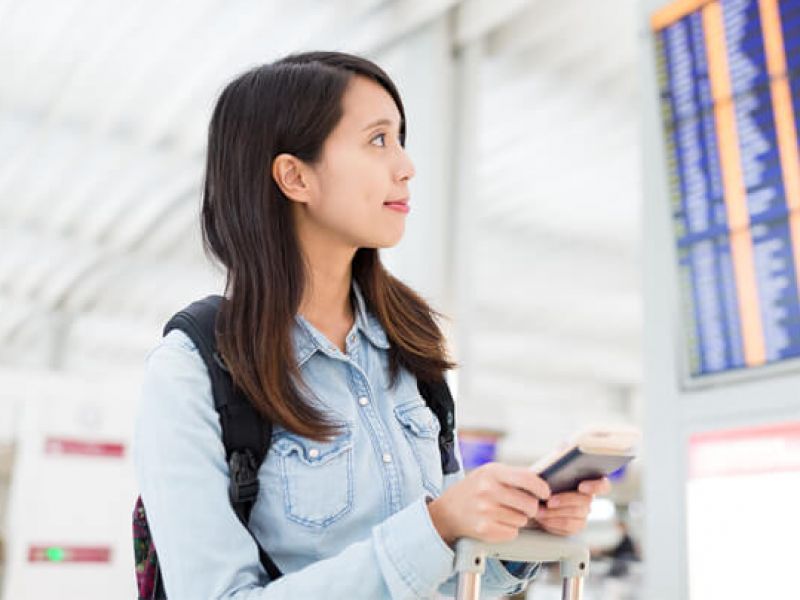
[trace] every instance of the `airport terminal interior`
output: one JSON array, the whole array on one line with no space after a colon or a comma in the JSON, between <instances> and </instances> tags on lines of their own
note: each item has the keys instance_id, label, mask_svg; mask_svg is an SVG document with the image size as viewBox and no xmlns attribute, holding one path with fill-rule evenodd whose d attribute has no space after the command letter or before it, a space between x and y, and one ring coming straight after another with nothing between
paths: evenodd
<instances>
[{"instance_id":1,"label":"airport terminal interior","mask_svg":"<svg viewBox=\"0 0 800 600\"><path fill-rule=\"evenodd\" d=\"M0 404L0 600L93 600L138 597L130 519L138 493L131 448L147 353L159 342L166 319L189 302L224 290L225 274L202 250L200 213L210 111L226 82L250 67L304 50L336 50L368 57L391 75L405 103L408 154L416 169L403 239L379 252L385 267L438 310L449 350L460 366L447 374L455 401L459 448L467 471L489 461L530 466L590 427L640 430L634 459L609 474L611 492L594 498L585 528L576 538L592 557L582 584L585 600L733 600L798 597L795 579L800 523L800 0L139 0L0 0ZM563 595L558 561L547 563L517 599L556 600Z\"/></svg>"}]
</instances>

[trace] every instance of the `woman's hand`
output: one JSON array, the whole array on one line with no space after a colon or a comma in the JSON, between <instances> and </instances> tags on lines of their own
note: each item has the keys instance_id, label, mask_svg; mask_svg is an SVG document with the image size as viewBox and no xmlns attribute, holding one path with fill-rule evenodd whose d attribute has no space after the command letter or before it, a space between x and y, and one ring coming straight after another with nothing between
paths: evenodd
<instances>
[{"instance_id":1,"label":"woman's hand","mask_svg":"<svg viewBox=\"0 0 800 600\"><path fill-rule=\"evenodd\" d=\"M579 532L585 527L591 504L594 495L607 493L612 489L609 480L605 477L600 479L581 481L577 492L568 492L551 495L546 508L541 507L533 520L545 531L559 535L571 535Z\"/></svg>"},{"instance_id":2,"label":"woman's hand","mask_svg":"<svg viewBox=\"0 0 800 600\"><path fill-rule=\"evenodd\" d=\"M545 500L550 497L550 489L546 482L528 468L504 465L499 463L488 463L473 470L462 480L447 488L440 497L430 502L428 506L434 526L447 544L452 545L457 538L468 537L491 543L508 541L517 537L519 529L527 524L529 520L537 515L539 508L539 499Z\"/></svg>"}]
</instances>

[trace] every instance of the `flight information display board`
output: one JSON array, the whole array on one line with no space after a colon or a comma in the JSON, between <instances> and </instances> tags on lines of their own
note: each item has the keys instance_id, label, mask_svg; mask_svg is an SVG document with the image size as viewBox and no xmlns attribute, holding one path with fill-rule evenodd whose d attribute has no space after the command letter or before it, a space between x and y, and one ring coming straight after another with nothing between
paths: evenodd
<instances>
[{"instance_id":1,"label":"flight information display board","mask_svg":"<svg viewBox=\"0 0 800 600\"><path fill-rule=\"evenodd\" d=\"M780 362L800 355L800 153L798 149L800 104L800 0L679 0L652 14L651 25L655 37L657 73L666 144L671 208L678 251L683 320L688 347L688 372L693 378Z\"/></svg>"}]
</instances>

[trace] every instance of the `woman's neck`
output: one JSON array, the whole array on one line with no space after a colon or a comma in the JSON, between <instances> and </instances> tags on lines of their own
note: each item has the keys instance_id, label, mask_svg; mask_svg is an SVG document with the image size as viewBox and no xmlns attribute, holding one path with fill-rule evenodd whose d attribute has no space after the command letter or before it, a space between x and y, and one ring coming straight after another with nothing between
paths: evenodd
<instances>
[{"instance_id":1,"label":"woman's neck","mask_svg":"<svg viewBox=\"0 0 800 600\"><path fill-rule=\"evenodd\" d=\"M345 321L352 320L353 312L349 298L351 286L351 279L349 275L346 279L334 282L330 282L326 285L318 281L307 286L305 294L298 311L302 316L313 323L341 323Z\"/></svg>"},{"instance_id":2,"label":"woman's neck","mask_svg":"<svg viewBox=\"0 0 800 600\"><path fill-rule=\"evenodd\" d=\"M350 300L350 294L352 283L352 253L345 254L340 252L337 261L334 253L317 253L316 257L312 254L307 263L309 264L307 282L298 312L308 321L341 349L344 347L344 339L354 322L354 312Z\"/></svg>"}]
</instances>

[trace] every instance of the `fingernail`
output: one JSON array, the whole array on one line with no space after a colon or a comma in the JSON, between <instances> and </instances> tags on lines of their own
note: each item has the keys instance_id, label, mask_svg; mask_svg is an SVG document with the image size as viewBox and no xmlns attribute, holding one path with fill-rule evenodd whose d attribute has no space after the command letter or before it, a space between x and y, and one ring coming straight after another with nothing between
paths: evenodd
<instances>
[{"instance_id":1,"label":"fingernail","mask_svg":"<svg viewBox=\"0 0 800 600\"><path fill-rule=\"evenodd\" d=\"M552 498L547 502L548 507L557 507L559 504L559 500L556 498Z\"/></svg>"}]
</instances>

